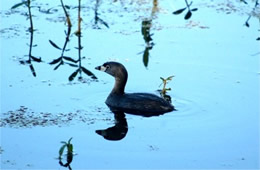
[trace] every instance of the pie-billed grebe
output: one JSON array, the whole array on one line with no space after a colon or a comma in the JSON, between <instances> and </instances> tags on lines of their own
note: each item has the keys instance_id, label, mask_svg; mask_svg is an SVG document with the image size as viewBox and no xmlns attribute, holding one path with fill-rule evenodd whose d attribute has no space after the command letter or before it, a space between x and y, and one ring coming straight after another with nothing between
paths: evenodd
<instances>
[{"instance_id":1,"label":"pie-billed grebe","mask_svg":"<svg viewBox=\"0 0 260 170\"><path fill-rule=\"evenodd\" d=\"M144 116L150 116L159 115L164 113L169 112L174 110L174 106L169 103L162 98L157 96L157 95L146 93L125 93L124 91L128 76L127 71L123 65L117 62L106 62L101 66L97 66L95 69L106 72L114 77L115 77L115 84L111 92L107 98L105 103L109 106L111 110L118 111L123 111L127 113L138 114L140 114Z\"/></svg>"}]
</instances>

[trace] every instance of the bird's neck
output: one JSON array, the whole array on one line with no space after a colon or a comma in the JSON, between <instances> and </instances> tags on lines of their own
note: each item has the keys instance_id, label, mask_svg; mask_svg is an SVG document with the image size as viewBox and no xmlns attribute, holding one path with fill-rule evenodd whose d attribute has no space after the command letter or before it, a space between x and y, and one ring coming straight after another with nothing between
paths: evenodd
<instances>
[{"instance_id":1,"label":"bird's neck","mask_svg":"<svg viewBox=\"0 0 260 170\"><path fill-rule=\"evenodd\" d=\"M122 95L126 92L124 92L128 77L128 74L126 70L124 69L120 71L120 73L119 71L115 77L115 82L114 87L111 92L111 94L117 94Z\"/></svg>"},{"instance_id":2,"label":"bird's neck","mask_svg":"<svg viewBox=\"0 0 260 170\"><path fill-rule=\"evenodd\" d=\"M116 79L115 77L115 82L114 87L111 92L113 94L117 94L122 95L124 94L125 86L127 81L127 77L123 77L125 78L121 77L121 78L117 77Z\"/></svg>"}]
</instances>

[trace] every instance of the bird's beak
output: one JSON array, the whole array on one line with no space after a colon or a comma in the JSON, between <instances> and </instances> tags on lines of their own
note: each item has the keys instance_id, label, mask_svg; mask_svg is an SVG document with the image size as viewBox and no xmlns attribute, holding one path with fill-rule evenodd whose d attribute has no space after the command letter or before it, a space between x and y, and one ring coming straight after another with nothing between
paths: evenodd
<instances>
[{"instance_id":1,"label":"bird's beak","mask_svg":"<svg viewBox=\"0 0 260 170\"><path fill-rule=\"evenodd\" d=\"M98 66L94 68L97 70L104 71L105 73L106 69L106 66L105 68L102 64L102 66Z\"/></svg>"}]
</instances>

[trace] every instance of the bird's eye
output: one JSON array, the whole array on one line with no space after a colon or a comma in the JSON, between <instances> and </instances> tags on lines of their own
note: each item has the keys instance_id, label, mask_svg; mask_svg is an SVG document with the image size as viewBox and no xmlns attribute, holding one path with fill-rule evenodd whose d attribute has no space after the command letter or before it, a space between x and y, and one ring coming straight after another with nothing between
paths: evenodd
<instances>
[{"instance_id":1,"label":"bird's eye","mask_svg":"<svg viewBox=\"0 0 260 170\"><path fill-rule=\"evenodd\" d=\"M111 67L108 65L106 65L106 69L109 69Z\"/></svg>"}]
</instances>

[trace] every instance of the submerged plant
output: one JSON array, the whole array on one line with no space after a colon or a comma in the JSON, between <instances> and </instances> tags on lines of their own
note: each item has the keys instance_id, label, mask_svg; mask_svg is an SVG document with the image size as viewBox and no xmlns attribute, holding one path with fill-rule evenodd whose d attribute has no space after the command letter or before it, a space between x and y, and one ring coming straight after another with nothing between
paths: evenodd
<instances>
[{"instance_id":1,"label":"submerged plant","mask_svg":"<svg viewBox=\"0 0 260 170\"><path fill-rule=\"evenodd\" d=\"M67 167L71 170L72 169L70 165L73 159L73 144L71 144L71 142L72 138L71 138L67 141L69 142L62 141L61 143L63 144L59 150L59 164L62 166ZM64 164L62 161L63 154L65 149L67 150L66 159L67 162Z\"/></svg>"},{"instance_id":2,"label":"submerged plant","mask_svg":"<svg viewBox=\"0 0 260 170\"><path fill-rule=\"evenodd\" d=\"M184 19L187 20L191 18L192 14L192 12L199 10L197 9L199 8L195 8L191 9L190 7L192 4L192 0L189 4L187 0L185 0L186 6L186 7L173 12L173 14L177 15L180 14L187 9L188 9L188 11L185 16Z\"/></svg>"}]
</instances>

